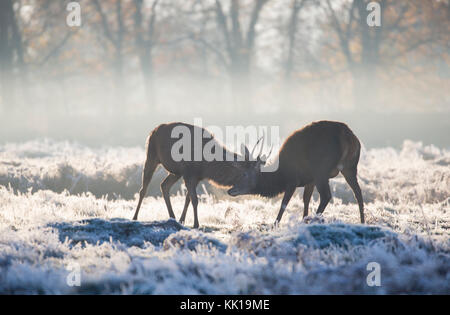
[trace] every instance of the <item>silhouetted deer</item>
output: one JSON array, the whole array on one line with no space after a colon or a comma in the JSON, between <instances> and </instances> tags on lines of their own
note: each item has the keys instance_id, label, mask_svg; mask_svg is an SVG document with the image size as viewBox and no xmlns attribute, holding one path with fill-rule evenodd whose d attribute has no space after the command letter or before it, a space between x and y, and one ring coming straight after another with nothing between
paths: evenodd
<instances>
[{"instance_id":1,"label":"silhouetted deer","mask_svg":"<svg viewBox=\"0 0 450 315\"><path fill-rule=\"evenodd\" d=\"M169 173L165 180L161 184L161 191L171 218L175 218L170 201L170 197L169 193L172 186L183 176L187 190L187 193L180 223L184 223L189 203L192 201L194 212L194 229L199 227L197 212L198 199L196 191L196 187L201 180L208 179L220 186L226 186L231 187L240 177L245 170L256 167L257 161L250 161L250 154L246 146L242 144L242 148L245 153L244 157L229 151L221 144L205 129L192 125L181 123L171 123L169 124L163 124L154 129L147 139L146 148L146 158L142 178L142 187L140 191L139 200L133 220L137 220L140 208L153 174L158 165L161 164ZM197 149L202 150L201 159L196 161L195 156L191 156L191 159L185 160L174 159L172 150L175 143L181 140L180 134L174 138L172 134L177 127L189 130L190 138L188 144L187 150L194 155L195 147L195 134L200 135L201 145ZM223 151L223 160L218 160L206 161L203 156L203 150L208 142L209 144L213 139L212 153Z\"/></svg>"},{"instance_id":2,"label":"silhouetted deer","mask_svg":"<svg viewBox=\"0 0 450 315\"><path fill-rule=\"evenodd\" d=\"M279 223L290 199L297 187L305 187L303 196L304 206L304 217L308 215L309 203L315 186L320 194L320 203L316 214L322 214L331 198L329 179L337 176L341 172L354 193L359 206L361 223L364 223L364 206L360 187L357 180L357 167L360 155L360 142L346 124L329 121L318 121L310 124L301 129L296 131L285 140L277 156L279 164L277 170L273 172L265 172L260 169L267 162L258 155L257 164L242 175L240 179L228 192L231 196L250 194L256 194L267 197L273 197L284 192L281 207L275 224Z\"/></svg>"}]
</instances>

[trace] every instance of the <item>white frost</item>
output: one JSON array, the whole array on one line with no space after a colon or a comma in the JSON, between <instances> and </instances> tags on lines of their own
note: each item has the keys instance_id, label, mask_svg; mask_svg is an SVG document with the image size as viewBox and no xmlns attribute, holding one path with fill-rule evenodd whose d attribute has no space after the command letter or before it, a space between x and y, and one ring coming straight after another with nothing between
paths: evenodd
<instances>
[{"instance_id":1,"label":"white frost","mask_svg":"<svg viewBox=\"0 0 450 315\"><path fill-rule=\"evenodd\" d=\"M351 192L341 176L332 181L333 200L326 209L323 218L311 217L303 223L300 218L303 208L300 193L292 199L278 229L270 227L278 211L280 199L245 198L233 199L221 194L217 199L203 193L199 207L200 232L192 230L192 209L188 213L186 228L169 219L166 207L161 197L146 197L138 222L130 221L136 205L135 197L139 187L144 151L140 148L112 148L92 149L71 143L46 140L0 146L0 293L90 293L215 294L370 293L450 293L450 151L407 141L399 152L391 148L375 149L364 152L359 167L359 179L366 203L367 226L359 225L359 213ZM368 262L378 262L381 266L381 287L369 287L366 283ZM69 287L65 279L70 272L65 268L74 262L81 266L81 287ZM171 198L176 215L180 216L185 197L180 192ZM152 193L158 190L163 172L154 176ZM316 195L310 207L315 212L318 202Z\"/></svg>"}]
</instances>

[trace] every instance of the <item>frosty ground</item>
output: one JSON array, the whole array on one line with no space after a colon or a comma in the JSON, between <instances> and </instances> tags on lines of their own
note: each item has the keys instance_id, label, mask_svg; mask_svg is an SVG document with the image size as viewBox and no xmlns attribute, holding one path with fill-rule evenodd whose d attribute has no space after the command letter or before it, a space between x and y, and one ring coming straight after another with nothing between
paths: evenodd
<instances>
[{"instance_id":1,"label":"frosty ground","mask_svg":"<svg viewBox=\"0 0 450 315\"><path fill-rule=\"evenodd\" d=\"M359 178L366 206L367 225L359 225L359 213L351 192L341 176L331 182L333 198L322 217L311 216L302 222L301 188L292 200L278 229L271 226L278 212L280 200L254 197L232 199L206 184L198 187L201 194L199 209L200 230L192 230L192 209L189 210L185 227L168 218L168 213L163 200L156 195L164 172L160 169L153 178L150 194L155 196L145 198L138 223L130 221L134 212L144 156L143 148L108 147L95 149L72 143L41 140L0 145L0 293L67 294L271 294L352 293L450 293L450 151L405 140L402 149L385 148L363 151L359 169ZM381 268L381 286L370 286L366 283L368 262L377 262ZM184 191L182 186L171 200L178 219L184 203ZM81 286L69 286L67 280L78 265L81 272ZM316 193L310 208L314 212L318 205Z\"/></svg>"}]
</instances>

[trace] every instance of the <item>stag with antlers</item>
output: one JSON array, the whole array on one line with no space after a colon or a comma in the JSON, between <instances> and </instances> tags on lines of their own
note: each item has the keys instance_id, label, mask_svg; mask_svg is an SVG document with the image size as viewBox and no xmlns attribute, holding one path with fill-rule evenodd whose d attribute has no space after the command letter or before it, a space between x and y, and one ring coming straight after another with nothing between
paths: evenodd
<instances>
[{"instance_id":1,"label":"stag with antlers","mask_svg":"<svg viewBox=\"0 0 450 315\"><path fill-rule=\"evenodd\" d=\"M309 203L315 186L320 194L320 203L316 214L322 214L331 198L331 193L329 185L329 179L335 177L340 171L353 191L359 207L361 224L365 222L364 215L364 205L360 187L357 178L357 166L359 161L361 144L358 139L346 124L332 121L319 121L308 125L290 135L284 142L275 160L279 164L275 171L265 172L266 159L259 156L254 167L249 168L242 174L240 178L228 192L232 196L255 194L267 197L273 197L284 193L281 206L275 224L279 223L288 204L297 187L304 187L303 199L304 203L304 218L308 215Z\"/></svg>"},{"instance_id":2,"label":"stag with antlers","mask_svg":"<svg viewBox=\"0 0 450 315\"><path fill-rule=\"evenodd\" d=\"M183 178L187 189L187 193L180 223L184 223L188 207L191 201L194 211L194 228L198 228L199 224L197 211L198 203L196 188L199 182L204 179L210 180L214 184L224 187L231 187L240 178L242 173L255 167L258 162L250 159L254 152L258 142L250 153L246 146L242 145L244 156L231 152L223 145L217 141L209 131L203 128L183 123L161 124L152 131L147 139L146 148L146 158L142 178L142 187L139 194L139 200L133 220L137 220L141 205L154 172L160 163L169 173L161 185L161 189L170 217L176 219L170 201L170 189L179 179ZM198 160L193 157L184 160L180 160L175 156L177 152L173 150L180 139L177 129L188 131L187 145L183 148L184 152L192 153L196 151L203 152L207 145L215 153L219 152L223 158L214 160L205 159L203 155ZM195 133L202 135L201 144L197 149L194 138Z\"/></svg>"}]
</instances>

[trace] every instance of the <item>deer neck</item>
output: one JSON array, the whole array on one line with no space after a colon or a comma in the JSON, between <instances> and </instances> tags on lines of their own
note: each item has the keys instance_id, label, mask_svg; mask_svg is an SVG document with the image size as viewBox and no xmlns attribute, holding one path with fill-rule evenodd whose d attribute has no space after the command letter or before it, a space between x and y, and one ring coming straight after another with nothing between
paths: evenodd
<instances>
[{"instance_id":1,"label":"deer neck","mask_svg":"<svg viewBox=\"0 0 450 315\"><path fill-rule=\"evenodd\" d=\"M257 187L256 189L258 194L265 197L273 197L279 194L285 190L286 186L286 178L283 174L282 170L279 167L276 171L272 172L261 172L260 177L257 183Z\"/></svg>"},{"instance_id":2,"label":"deer neck","mask_svg":"<svg viewBox=\"0 0 450 315\"><path fill-rule=\"evenodd\" d=\"M208 164L207 177L218 186L231 186L238 180L239 174L233 162L229 161L224 161L220 162L209 162Z\"/></svg>"}]
</instances>

